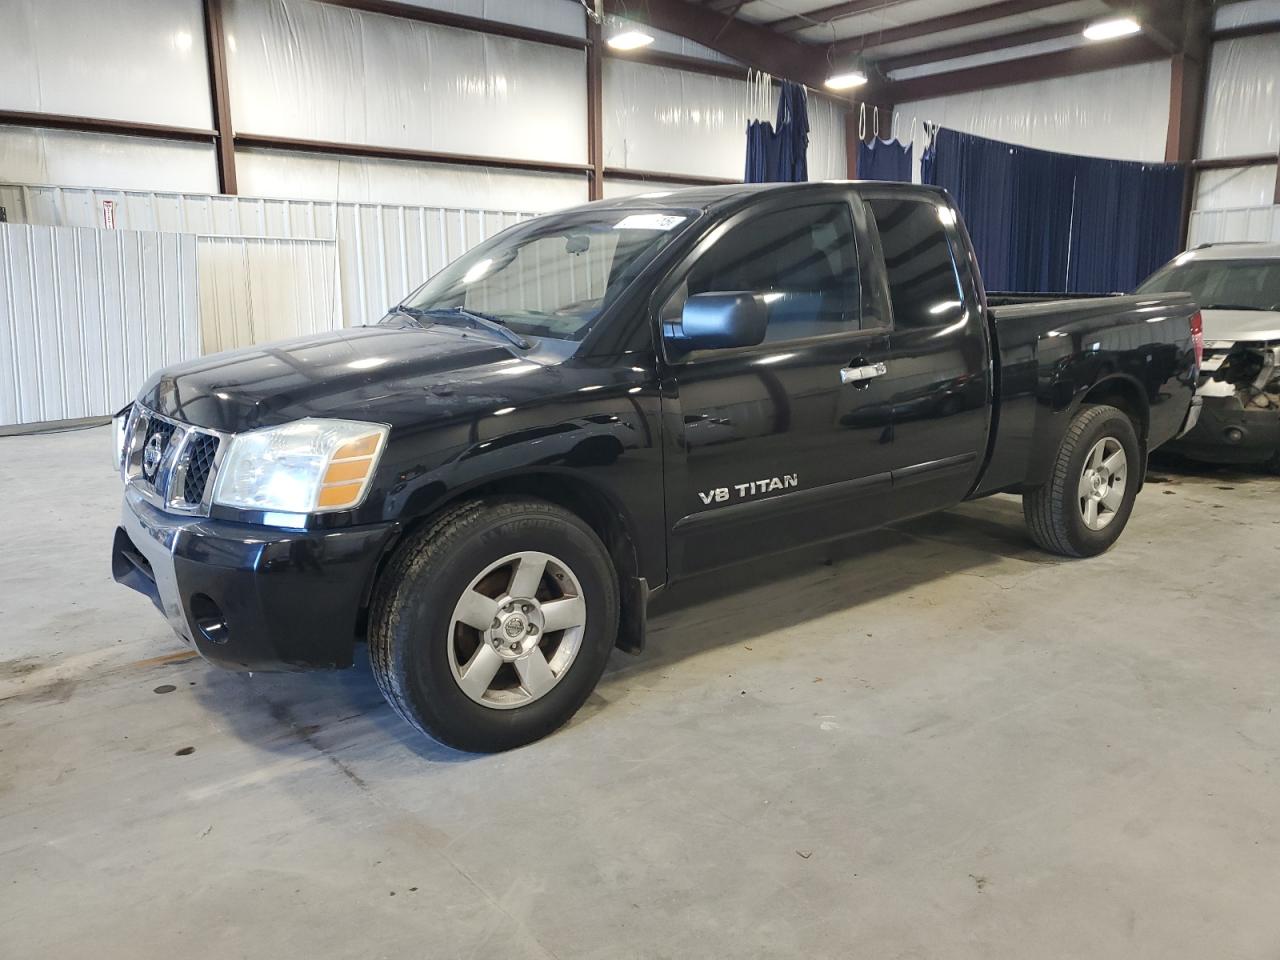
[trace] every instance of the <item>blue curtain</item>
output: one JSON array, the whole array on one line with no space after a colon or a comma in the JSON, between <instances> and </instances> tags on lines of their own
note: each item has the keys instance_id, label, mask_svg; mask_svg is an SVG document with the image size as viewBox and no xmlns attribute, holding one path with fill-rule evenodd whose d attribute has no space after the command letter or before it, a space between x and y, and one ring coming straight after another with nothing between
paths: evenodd
<instances>
[{"instance_id":1,"label":"blue curtain","mask_svg":"<svg viewBox=\"0 0 1280 960\"><path fill-rule=\"evenodd\" d=\"M911 145L903 145L897 140L884 140L877 138L869 142L860 142L858 149L857 174L859 179L868 180L902 182L911 182L913 149Z\"/></svg>"},{"instance_id":2,"label":"blue curtain","mask_svg":"<svg viewBox=\"0 0 1280 960\"><path fill-rule=\"evenodd\" d=\"M766 121L752 121L747 128L747 152L744 180L749 183L772 182L796 182L807 181L807 154L809 127L806 94L803 85L785 81L781 85L776 121L773 125Z\"/></svg>"},{"instance_id":3,"label":"blue curtain","mask_svg":"<svg viewBox=\"0 0 1280 960\"><path fill-rule=\"evenodd\" d=\"M1129 290L1177 252L1180 238L1180 215L1184 172L1179 166L1106 160L1037 150L939 128L921 160L922 181L948 188L965 218L988 289L1021 292L1102 293Z\"/></svg>"},{"instance_id":4,"label":"blue curtain","mask_svg":"<svg viewBox=\"0 0 1280 960\"><path fill-rule=\"evenodd\" d=\"M1067 290L1082 292L1129 292L1180 250L1181 216L1185 170L1176 164L1145 164L1084 158L1083 173L1077 180Z\"/></svg>"}]
</instances>

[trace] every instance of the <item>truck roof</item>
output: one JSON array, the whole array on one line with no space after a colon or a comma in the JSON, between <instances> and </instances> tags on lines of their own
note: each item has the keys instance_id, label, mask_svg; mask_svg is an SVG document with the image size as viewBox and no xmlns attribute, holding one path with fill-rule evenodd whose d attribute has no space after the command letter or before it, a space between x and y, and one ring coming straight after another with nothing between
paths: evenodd
<instances>
[{"instance_id":1,"label":"truck roof","mask_svg":"<svg viewBox=\"0 0 1280 960\"><path fill-rule=\"evenodd\" d=\"M628 196L596 201L586 206L596 209L605 208L628 209L646 208L661 209L681 208L707 210L724 206L733 206L761 193L802 193L833 184L845 184L857 187L874 187L878 190L886 189L909 195L936 197L946 193L942 188L927 185L859 180L828 180L796 183L729 184L697 186L671 190L663 189Z\"/></svg>"}]
</instances>

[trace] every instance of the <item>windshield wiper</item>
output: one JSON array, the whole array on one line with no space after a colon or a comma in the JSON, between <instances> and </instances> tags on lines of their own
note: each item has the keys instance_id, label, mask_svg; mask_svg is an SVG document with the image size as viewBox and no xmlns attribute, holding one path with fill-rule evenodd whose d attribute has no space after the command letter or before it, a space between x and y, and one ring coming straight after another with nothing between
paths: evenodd
<instances>
[{"instance_id":1,"label":"windshield wiper","mask_svg":"<svg viewBox=\"0 0 1280 960\"><path fill-rule=\"evenodd\" d=\"M531 348L530 342L509 327L499 318L469 310L460 306L425 309L418 309L399 306L394 309L416 319L427 317L438 319L442 317L460 317L469 321L472 326L479 327L499 335L521 349L527 350Z\"/></svg>"},{"instance_id":2,"label":"windshield wiper","mask_svg":"<svg viewBox=\"0 0 1280 960\"><path fill-rule=\"evenodd\" d=\"M1212 304L1202 306L1202 309L1211 310L1234 310L1257 311L1263 311L1263 307L1235 304Z\"/></svg>"}]
</instances>

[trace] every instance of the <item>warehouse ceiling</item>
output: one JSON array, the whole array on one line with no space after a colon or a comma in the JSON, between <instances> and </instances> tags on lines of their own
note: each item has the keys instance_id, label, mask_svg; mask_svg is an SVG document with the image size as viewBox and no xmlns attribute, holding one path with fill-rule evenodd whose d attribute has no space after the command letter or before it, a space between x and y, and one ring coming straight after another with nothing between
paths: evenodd
<instances>
[{"instance_id":1,"label":"warehouse ceiling","mask_svg":"<svg viewBox=\"0 0 1280 960\"><path fill-rule=\"evenodd\" d=\"M822 77L847 65L867 74L866 90L846 95L890 102L903 100L1169 57L1183 51L1190 31L1206 27L1207 0L844 0L652 0L606 2L610 12L652 23L656 27L690 37L753 66L817 86ZM1104 42L1092 42L1083 35L1088 25L1128 15L1142 24L1140 33Z\"/></svg>"}]
</instances>

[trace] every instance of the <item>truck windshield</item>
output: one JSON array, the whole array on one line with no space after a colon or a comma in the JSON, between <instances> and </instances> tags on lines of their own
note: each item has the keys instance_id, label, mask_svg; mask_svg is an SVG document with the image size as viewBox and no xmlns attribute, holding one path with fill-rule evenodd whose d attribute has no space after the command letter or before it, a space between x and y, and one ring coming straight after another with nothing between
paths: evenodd
<instances>
[{"instance_id":1,"label":"truck windshield","mask_svg":"<svg viewBox=\"0 0 1280 960\"><path fill-rule=\"evenodd\" d=\"M1138 288L1137 293L1191 292L1202 309L1226 309L1280 311L1280 260L1272 259L1252 260L1194 260L1180 264L1175 261L1150 277Z\"/></svg>"},{"instance_id":2,"label":"truck windshield","mask_svg":"<svg viewBox=\"0 0 1280 960\"><path fill-rule=\"evenodd\" d=\"M446 322L448 317L469 313L486 317L521 335L580 341L596 320L653 258L697 216L694 211L605 209L579 211L542 217L512 227L452 262L399 305L408 313Z\"/></svg>"}]
</instances>

